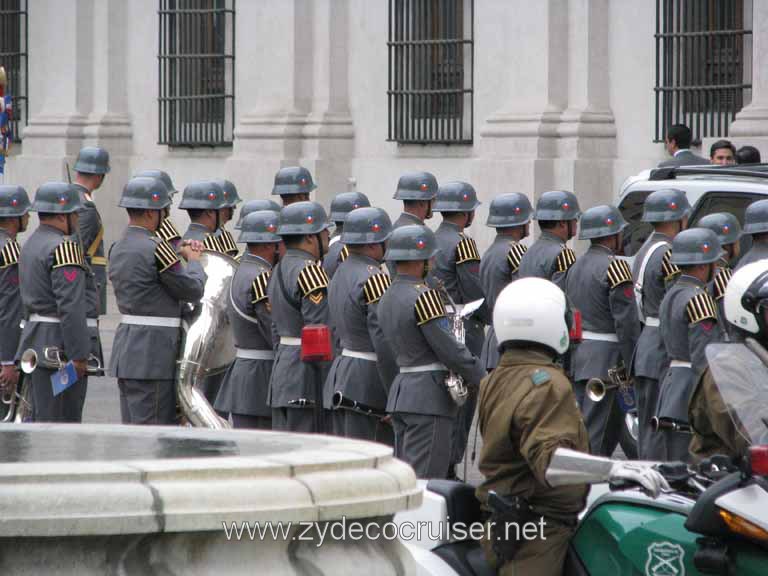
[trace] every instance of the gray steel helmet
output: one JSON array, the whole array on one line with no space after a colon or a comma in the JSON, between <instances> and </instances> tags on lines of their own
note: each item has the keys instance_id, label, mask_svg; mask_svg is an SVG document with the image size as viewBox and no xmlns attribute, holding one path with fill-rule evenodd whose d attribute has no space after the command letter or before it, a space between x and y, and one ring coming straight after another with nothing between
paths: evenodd
<instances>
[{"instance_id":1,"label":"gray steel helmet","mask_svg":"<svg viewBox=\"0 0 768 576\"><path fill-rule=\"evenodd\" d=\"M312 201L301 201L287 206L282 209L279 216L279 224L277 232L280 236L316 234L326 229L330 226L325 210L319 203Z\"/></svg>"},{"instance_id":2,"label":"gray steel helmet","mask_svg":"<svg viewBox=\"0 0 768 576\"><path fill-rule=\"evenodd\" d=\"M272 191L272 195L281 195L308 194L316 188L309 170L299 166L281 168L276 174L274 180L274 186Z\"/></svg>"},{"instance_id":3,"label":"gray steel helmet","mask_svg":"<svg viewBox=\"0 0 768 576\"><path fill-rule=\"evenodd\" d=\"M473 186L469 183L458 181L452 181L439 186L435 202L432 209L436 212L466 212L473 211L482 203L477 200L477 195Z\"/></svg>"},{"instance_id":4,"label":"gray steel helmet","mask_svg":"<svg viewBox=\"0 0 768 576\"><path fill-rule=\"evenodd\" d=\"M331 203L330 210L330 219L335 222L344 222L348 214L354 209L372 206L367 196L360 192L344 192L336 195Z\"/></svg>"},{"instance_id":5,"label":"gray steel helmet","mask_svg":"<svg viewBox=\"0 0 768 576\"><path fill-rule=\"evenodd\" d=\"M385 261L413 261L428 260L438 253L436 238L434 234L428 227L421 225L408 225L397 228L393 231L389 239L387 249L385 256Z\"/></svg>"},{"instance_id":6,"label":"gray steel helmet","mask_svg":"<svg viewBox=\"0 0 768 576\"><path fill-rule=\"evenodd\" d=\"M109 173L110 169L109 158L109 154L104 148L88 146L81 149L73 169L77 172L87 174L104 174Z\"/></svg>"},{"instance_id":7,"label":"gray steel helmet","mask_svg":"<svg viewBox=\"0 0 768 576\"><path fill-rule=\"evenodd\" d=\"M437 180L434 175L428 172L410 172L402 175L399 179L394 199L401 200L413 200L420 201L433 199L437 196L438 188Z\"/></svg>"},{"instance_id":8,"label":"gray steel helmet","mask_svg":"<svg viewBox=\"0 0 768 576\"><path fill-rule=\"evenodd\" d=\"M253 212L263 210L269 210L279 214L281 210L281 206L274 201L269 199L257 199L251 200L245 202L240 210L238 222L235 225L235 229L241 229L242 222L245 216Z\"/></svg>"},{"instance_id":9,"label":"gray steel helmet","mask_svg":"<svg viewBox=\"0 0 768 576\"><path fill-rule=\"evenodd\" d=\"M601 238L615 235L623 231L628 225L619 211L616 207L609 205L599 205L588 209L582 214L579 225L580 230L579 239L582 240Z\"/></svg>"},{"instance_id":10,"label":"gray steel helmet","mask_svg":"<svg viewBox=\"0 0 768 576\"><path fill-rule=\"evenodd\" d=\"M0 185L0 218L7 218L20 217L27 213L30 209L30 202L26 191L23 187L16 185Z\"/></svg>"},{"instance_id":11,"label":"gray steel helmet","mask_svg":"<svg viewBox=\"0 0 768 576\"><path fill-rule=\"evenodd\" d=\"M374 207L363 207L352 210L348 215L339 241L346 245L353 245L376 244L386 241L392 235L392 223L387 213L383 209Z\"/></svg>"},{"instance_id":12,"label":"gray steel helmet","mask_svg":"<svg viewBox=\"0 0 768 576\"><path fill-rule=\"evenodd\" d=\"M577 198L572 192L555 190L544 192L539 199L536 205L534 219L538 221L565 221L578 219L580 214L580 210Z\"/></svg>"},{"instance_id":13,"label":"gray steel helmet","mask_svg":"<svg viewBox=\"0 0 768 576\"><path fill-rule=\"evenodd\" d=\"M166 186L162 180L146 176L141 177L135 177L128 181L123 190L118 206L124 208L128 208L150 210L161 210L171 205L171 198Z\"/></svg>"},{"instance_id":14,"label":"gray steel helmet","mask_svg":"<svg viewBox=\"0 0 768 576\"><path fill-rule=\"evenodd\" d=\"M768 199L756 201L747 206L745 213L745 225L743 229L743 234L749 234L764 233L768 232Z\"/></svg>"},{"instance_id":15,"label":"gray steel helmet","mask_svg":"<svg viewBox=\"0 0 768 576\"><path fill-rule=\"evenodd\" d=\"M690 205L684 192L677 189L660 189L649 194L646 198L644 204L642 221L650 223L668 222L672 222L681 220L690 213Z\"/></svg>"},{"instance_id":16,"label":"gray steel helmet","mask_svg":"<svg viewBox=\"0 0 768 576\"><path fill-rule=\"evenodd\" d=\"M716 234L712 230L705 228L691 228L678 233L673 240L672 245L671 263L680 266L715 263L719 260L722 249Z\"/></svg>"},{"instance_id":17,"label":"gray steel helmet","mask_svg":"<svg viewBox=\"0 0 768 576\"><path fill-rule=\"evenodd\" d=\"M223 190L215 181L197 181L186 186L183 192L179 208L185 210L195 209L206 210L218 210L227 206Z\"/></svg>"},{"instance_id":18,"label":"gray steel helmet","mask_svg":"<svg viewBox=\"0 0 768 576\"><path fill-rule=\"evenodd\" d=\"M162 181L166 188L171 198L178 192L175 187L169 174L164 171L156 169L148 169L137 173L132 177L148 177L155 178Z\"/></svg>"},{"instance_id":19,"label":"gray steel helmet","mask_svg":"<svg viewBox=\"0 0 768 576\"><path fill-rule=\"evenodd\" d=\"M506 228L524 225L530 222L533 210L529 200L525 195L518 193L507 193L496 197L490 202L488 218L485 225L494 228Z\"/></svg>"},{"instance_id":20,"label":"gray steel helmet","mask_svg":"<svg viewBox=\"0 0 768 576\"><path fill-rule=\"evenodd\" d=\"M697 222L696 227L711 229L717 236L721 246L732 244L738 241L741 237L742 233L740 224L737 218L732 214L723 212L707 214Z\"/></svg>"},{"instance_id":21,"label":"gray steel helmet","mask_svg":"<svg viewBox=\"0 0 768 576\"><path fill-rule=\"evenodd\" d=\"M235 186L230 180L216 180L215 182L221 187L224 193L225 201L225 206L223 207L235 208L237 204L241 202L242 200L239 195Z\"/></svg>"},{"instance_id":22,"label":"gray steel helmet","mask_svg":"<svg viewBox=\"0 0 768 576\"><path fill-rule=\"evenodd\" d=\"M60 182L48 182L39 187L36 192L33 204L30 209L39 213L60 214L67 214L75 212L81 209L82 205L77 188L71 184Z\"/></svg>"},{"instance_id":23,"label":"gray steel helmet","mask_svg":"<svg viewBox=\"0 0 768 576\"><path fill-rule=\"evenodd\" d=\"M281 237L276 233L279 225L279 214L270 210L259 210L248 213L243 219L241 230L238 240L239 243L276 243L281 241Z\"/></svg>"}]
</instances>

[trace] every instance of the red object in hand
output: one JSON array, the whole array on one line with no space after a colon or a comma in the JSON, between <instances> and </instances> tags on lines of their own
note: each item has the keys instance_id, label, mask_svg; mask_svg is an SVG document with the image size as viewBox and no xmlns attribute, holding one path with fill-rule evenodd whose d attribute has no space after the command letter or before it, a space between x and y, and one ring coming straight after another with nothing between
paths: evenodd
<instances>
[{"instance_id":1,"label":"red object in hand","mask_svg":"<svg viewBox=\"0 0 768 576\"><path fill-rule=\"evenodd\" d=\"M304 362L318 362L331 361L333 356L330 327L323 325L310 325L303 327L301 335L301 360Z\"/></svg>"},{"instance_id":2,"label":"red object in hand","mask_svg":"<svg viewBox=\"0 0 768 576\"><path fill-rule=\"evenodd\" d=\"M580 310L574 309L572 313L572 324L570 328L569 334L569 338L571 342L580 342L582 339L582 316Z\"/></svg>"}]
</instances>

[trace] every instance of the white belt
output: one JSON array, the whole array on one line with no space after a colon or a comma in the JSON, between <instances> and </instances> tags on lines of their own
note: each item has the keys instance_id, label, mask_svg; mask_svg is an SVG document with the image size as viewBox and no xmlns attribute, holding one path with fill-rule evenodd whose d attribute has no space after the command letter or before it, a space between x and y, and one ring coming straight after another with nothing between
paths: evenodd
<instances>
[{"instance_id":1,"label":"white belt","mask_svg":"<svg viewBox=\"0 0 768 576\"><path fill-rule=\"evenodd\" d=\"M301 346L301 339L296 337L280 336L280 344L288 346Z\"/></svg>"},{"instance_id":2,"label":"white belt","mask_svg":"<svg viewBox=\"0 0 768 576\"><path fill-rule=\"evenodd\" d=\"M440 363L433 363L429 364L423 365L404 367L400 367L400 374L409 373L431 372L434 371L448 371L448 368L444 364Z\"/></svg>"},{"instance_id":3,"label":"white belt","mask_svg":"<svg viewBox=\"0 0 768 576\"><path fill-rule=\"evenodd\" d=\"M57 317L38 315L40 314L31 314L29 320L30 322L47 323L61 324L61 319ZM88 327L98 327L97 319L93 318L87 318L86 323ZM23 319L20 325L23 329L25 323Z\"/></svg>"},{"instance_id":4,"label":"white belt","mask_svg":"<svg viewBox=\"0 0 768 576\"><path fill-rule=\"evenodd\" d=\"M670 368L692 368L692 363L688 361L675 360L671 360L670 364Z\"/></svg>"},{"instance_id":5,"label":"white belt","mask_svg":"<svg viewBox=\"0 0 768 576\"><path fill-rule=\"evenodd\" d=\"M342 356L360 359L369 361L373 362L377 362L377 356L375 352L367 352L355 351L344 348L342 351Z\"/></svg>"},{"instance_id":6,"label":"white belt","mask_svg":"<svg viewBox=\"0 0 768 576\"><path fill-rule=\"evenodd\" d=\"M181 325L181 319L177 317L146 316L122 314L121 319L121 323L124 324L145 326L162 327L179 328Z\"/></svg>"},{"instance_id":7,"label":"white belt","mask_svg":"<svg viewBox=\"0 0 768 576\"><path fill-rule=\"evenodd\" d=\"M272 350L244 349L242 348L236 348L236 358L255 360L274 360L274 351Z\"/></svg>"},{"instance_id":8,"label":"white belt","mask_svg":"<svg viewBox=\"0 0 768 576\"><path fill-rule=\"evenodd\" d=\"M614 333L602 333L583 330L582 333L582 340L589 340L609 342L618 343L619 341L618 336Z\"/></svg>"},{"instance_id":9,"label":"white belt","mask_svg":"<svg viewBox=\"0 0 768 576\"><path fill-rule=\"evenodd\" d=\"M659 318L650 317L646 317L644 322L646 326L658 327L660 326L660 322Z\"/></svg>"}]
</instances>

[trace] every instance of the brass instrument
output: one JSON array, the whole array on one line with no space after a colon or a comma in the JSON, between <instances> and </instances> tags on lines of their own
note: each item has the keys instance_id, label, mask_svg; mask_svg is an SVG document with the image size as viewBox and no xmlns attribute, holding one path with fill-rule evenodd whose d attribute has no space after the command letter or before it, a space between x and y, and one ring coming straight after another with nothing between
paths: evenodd
<instances>
[{"instance_id":1,"label":"brass instrument","mask_svg":"<svg viewBox=\"0 0 768 576\"><path fill-rule=\"evenodd\" d=\"M32 409L30 397L31 393L29 386L28 379L20 375L20 381L12 391L2 395L0 402L7 406L7 412L0 422L5 423L21 423L27 421L31 416Z\"/></svg>"},{"instance_id":2,"label":"brass instrument","mask_svg":"<svg viewBox=\"0 0 768 576\"><path fill-rule=\"evenodd\" d=\"M19 362L21 371L25 374L32 374L39 366L51 370L60 370L66 366L67 360L59 347L52 346L43 348L43 357L41 361L35 349L30 348L25 350L22 354ZM87 374L92 375L102 375L104 370L100 360L96 355L90 354L87 360Z\"/></svg>"},{"instance_id":3,"label":"brass instrument","mask_svg":"<svg viewBox=\"0 0 768 576\"><path fill-rule=\"evenodd\" d=\"M609 384L598 378L591 378L586 385L586 395L592 402L599 403L604 399L608 391L615 389L620 406L625 415L625 424L632 438L637 440L639 435L639 420L637 416L634 386L626 371L623 361L619 361L615 367L609 368L608 373Z\"/></svg>"}]
</instances>

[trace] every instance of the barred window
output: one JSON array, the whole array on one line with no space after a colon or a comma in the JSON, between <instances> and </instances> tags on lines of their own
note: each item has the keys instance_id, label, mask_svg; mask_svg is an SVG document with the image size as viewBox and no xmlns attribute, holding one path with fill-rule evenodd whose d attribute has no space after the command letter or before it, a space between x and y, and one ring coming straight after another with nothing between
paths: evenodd
<instances>
[{"instance_id":1,"label":"barred window","mask_svg":"<svg viewBox=\"0 0 768 576\"><path fill-rule=\"evenodd\" d=\"M227 146L232 144L234 121L234 53L235 19L234 0L159 0L159 143L174 146Z\"/></svg>"},{"instance_id":2,"label":"barred window","mask_svg":"<svg viewBox=\"0 0 768 576\"><path fill-rule=\"evenodd\" d=\"M741 0L656 0L656 119L655 140L662 141L669 126L678 122L690 126L696 141L706 137L727 137L730 124L751 96L751 15L745 16L745 3L748 9L752 2Z\"/></svg>"},{"instance_id":3,"label":"barred window","mask_svg":"<svg viewBox=\"0 0 768 576\"><path fill-rule=\"evenodd\" d=\"M6 70L7 82L5 94L11 96L12 112L12 119L10 123L13 141L19 142L23 135L23 130L27 122L27 80L28 76L27 51L28 22L27 13L27 0L0 0L0 65Z\"/></svg>"},{"instance_id":4,"label":"barred window","mask_svg":"<svg viewBox=\"0 0 768 576\"><path fill-rule=\"evenodd\" d=\"M474 0L389 0L388 83L388 107L389 121L388 140L406 144L471 144L473 139L473 34Z\"/></svg>"}]
</instances>

